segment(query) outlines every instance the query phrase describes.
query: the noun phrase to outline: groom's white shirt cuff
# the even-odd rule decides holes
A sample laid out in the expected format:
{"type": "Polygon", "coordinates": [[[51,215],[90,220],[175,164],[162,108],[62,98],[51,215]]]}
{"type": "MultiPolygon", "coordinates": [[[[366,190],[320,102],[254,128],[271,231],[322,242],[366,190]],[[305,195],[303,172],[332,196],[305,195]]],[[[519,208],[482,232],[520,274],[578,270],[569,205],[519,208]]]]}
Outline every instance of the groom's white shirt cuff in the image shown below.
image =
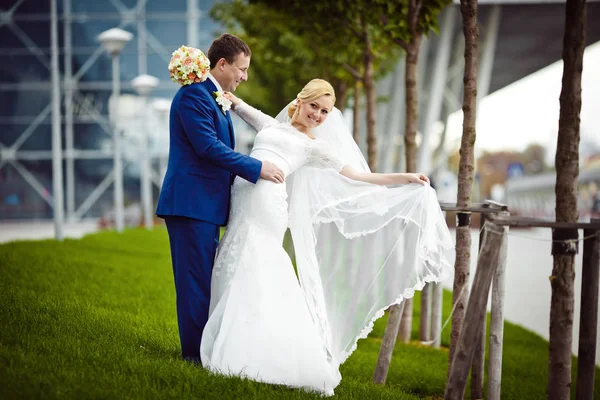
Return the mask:
{"type": "Polygon", "coordinates": [[[222,87],[221,86],[211,73],[209,71],[208,78],[209,79],[210,79],[216,87],[218,92],[222,93],[223,91],[222,87]]]}

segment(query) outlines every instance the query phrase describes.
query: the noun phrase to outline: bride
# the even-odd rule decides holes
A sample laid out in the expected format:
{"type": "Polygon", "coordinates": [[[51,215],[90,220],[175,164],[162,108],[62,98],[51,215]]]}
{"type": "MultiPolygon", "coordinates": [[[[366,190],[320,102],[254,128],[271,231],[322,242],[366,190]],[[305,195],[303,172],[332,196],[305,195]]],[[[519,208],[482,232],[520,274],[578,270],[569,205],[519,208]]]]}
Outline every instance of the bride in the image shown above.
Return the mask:
{"type": "Polygon", "coordinates": [[[202,364],[212,372],[245,377],[258,381],[295,387],[330,395],[341,380],[339,367],[355,349],[358,339],[366,337],[386,308],[412,296],[428,282],[439,282],[447,276],[451,269],[444,252],[452,247],[452,241],[433,189],[425,175],[402,173],[380,174],[371,172],[344,124],[340,111],[334,108],[335,94],[330,84],[322,79],[314,79],[305,86],[294,101],[275,120],[230,94],[225,95],[232,101],[235,113],[258,131],[251,156],[260,160],[273,162],[285,172],[286,182],[280,185],[261,179],[254,185],[238,178],[234,181],[229,224],[218,249],[212,276],[209,318],[203,334],[200,349],[202,364]],[[290,258],[281,245],[288,226],[291,231],[296,261],[297,276],[290,258]]]}

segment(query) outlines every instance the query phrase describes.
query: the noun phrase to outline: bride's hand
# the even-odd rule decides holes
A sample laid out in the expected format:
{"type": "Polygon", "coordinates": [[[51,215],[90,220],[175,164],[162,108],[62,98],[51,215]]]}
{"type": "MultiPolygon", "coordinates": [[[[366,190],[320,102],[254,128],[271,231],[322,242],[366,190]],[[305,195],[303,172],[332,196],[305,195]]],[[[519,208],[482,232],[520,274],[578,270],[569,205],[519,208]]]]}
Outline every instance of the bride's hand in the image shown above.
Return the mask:
{"type": "Polygon", "coordinates": [[[421,173],[406,173],[405,176],[406,179],[406,183],[417,183],[422,185],[429,184],[430,184],[430,182],[429,178],[425,175],[421,173]]]}
{"type": "Polygon", "coordinates": [[[236,106],[240,104],[242,100],[237,97],[230,92],[226,91],[224,91],[223,94],[224,97],[232,102],[233,106],[236,106]]]}

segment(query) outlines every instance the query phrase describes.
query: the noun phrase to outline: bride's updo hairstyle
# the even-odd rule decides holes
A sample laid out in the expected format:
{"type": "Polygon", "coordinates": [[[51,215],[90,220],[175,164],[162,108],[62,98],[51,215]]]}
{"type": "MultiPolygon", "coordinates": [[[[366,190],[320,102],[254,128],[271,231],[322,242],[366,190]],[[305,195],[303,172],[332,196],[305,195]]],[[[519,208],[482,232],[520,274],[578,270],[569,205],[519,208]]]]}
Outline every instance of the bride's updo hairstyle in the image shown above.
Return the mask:
{"type": "MultiPolygon", "coordinates": [[[[308,102],[314,100],[323,96],[331,96],[334,103],[336,99],[334,90],[330,83],[322,79],[314,79],[307,83],[297,96],[297,98],[303,102],[308,102]]],[[[292,118],[297,109],[297,105],[294,101],[288,108],[288,116],[292,118]]]]}

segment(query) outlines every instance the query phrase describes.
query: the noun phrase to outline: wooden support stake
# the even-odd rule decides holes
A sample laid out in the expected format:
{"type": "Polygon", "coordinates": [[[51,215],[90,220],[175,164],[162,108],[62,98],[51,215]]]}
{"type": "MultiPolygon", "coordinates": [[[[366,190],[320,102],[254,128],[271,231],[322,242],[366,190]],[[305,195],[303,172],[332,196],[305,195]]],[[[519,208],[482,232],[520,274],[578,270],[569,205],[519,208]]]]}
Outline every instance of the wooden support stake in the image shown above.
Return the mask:
{"type": "MultiPolygon", "coordinates": [[[[503,346],[504,314],[505,282],[505,275],[507,259],[507,246],[508,237],[504,235],[498,257],[499,261],[493,278],[492,287],[491,313],[490,334],[488,374],[488,400],[500,400],[503,346]]],[[[509,217],[509,212],[500,212],[499,217],[509,217]]]]}
{"type": "Polygon", "coordinates": [[[402,301],[401,304],[390,307],[390,313],[384,333],[374,374],[374,383],[379,384],[384,384],[386,380],[393,351],[403,313],[405,301],[402,301]]]}
{"type": "Polygon", "coordinates": [[[482,315],[486,314],[486,304],[493,276],[499,261],[500,250],[505,234],[505,230],[488,221],[484,230],[485,242],[478,260],[474,281],[468,303],[462,328],[459,335],[456,351],[452,361],[449,377],[445,393],[444,400],[463,400],[467,378],[477,344],[476,338],[480,332],[482,315]]]}
{"type": "MultiPolygon", "coordinates": [[[[471,368],[471,399],[483,399],[483,389],[484,381],[485,361],[486,327],[486,312],[482,316],[480,323],[482,327],[477,338],[476,337],[477,344],[471,368]]],[[[481,227],[485,227],[486,215],[487,214],[483,213],[480,216],[480,232],[482,232],[481,227]]],[[[480,255],[484,241],[483,240],[484,237],[483,233],[480,233],[479,240],[479,253],[480,255]]],[[[487,311],[488,296],[486,296],[485,303],[485,307],[487,311]]],[[[482,206],[485,208],[492,208],[487,203],[482,206]]]]}
{"type": "MultiPolygon", "coordinates": [[[[600,256],[600,231],[593,229],[586,229],[584,232],[584,237],[589,239],[584,240],[583,251],[583,256],[580,319],[579,338],[577,383],[576,390],[576,400],[585,400],[593,398],[594,394],[594,385],[595,363],[597,332],[600,256]]],[[[594,219],[590,222],[600,222],[600,219],[594,219]]]]}

